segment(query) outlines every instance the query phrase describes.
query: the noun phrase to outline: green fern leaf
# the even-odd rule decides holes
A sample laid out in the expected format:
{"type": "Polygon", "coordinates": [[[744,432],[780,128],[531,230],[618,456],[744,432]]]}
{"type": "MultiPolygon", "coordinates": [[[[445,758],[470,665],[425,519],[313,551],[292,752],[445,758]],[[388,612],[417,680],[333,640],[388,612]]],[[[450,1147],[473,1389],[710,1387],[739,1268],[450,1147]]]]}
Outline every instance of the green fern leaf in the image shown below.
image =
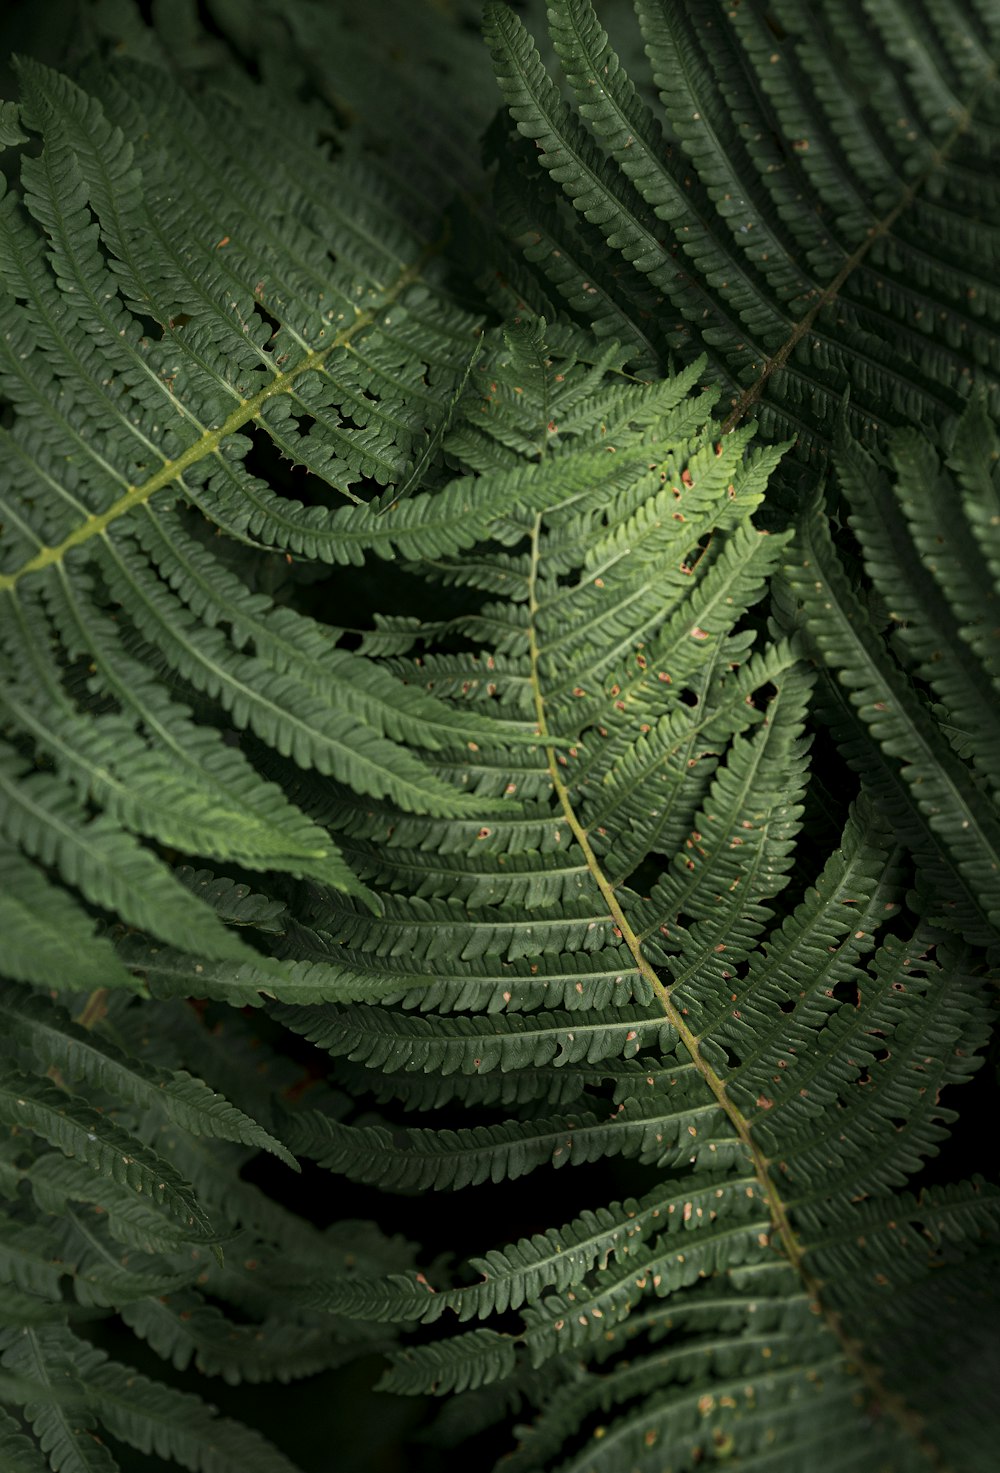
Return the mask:
{"type": "MultiPolygon", "coordinates": [[[[252,590],[214,553],[181,503],[196,507],[238,543],[275,535],[272,546],[351,558],[332,512],[316,516],[278,496],[243,470],[250,428],[357,502],[352,480],[405,481],[409,451],[431,432],[425,468],[438,459],[446,423],[420,381],[430,352],[437,378],[460,400],[476,321],[449,305],[435,316],[421,307],[422,246],[373,195],[366,206],[373,233],[335,212],[339,264],[332,278],[320,267],[334,238],[318,224],[315,186],[297,185],[298,225],[233,192],[234,174],[213,207],[225,217],[210,226],[185,184],[172,195],[190,203],[169,221],[170,178],[182,155],[164,148],[165,127],[181,126],[177,140],[220,134],[161,73],[133,92],[128,68],[104,80],[101,102],[58,75],[25,60],[20,117],[43,144],[37,157],[22,154],[19,185],[8,191],[2,211],[6,383],[22,415],[4,434],[13,475],[4,490],[5,724],[58,772],[21,781],[25,767],[11,768],[4,832],[25,854],[58,863],[64,883],[167,944],[217,960],[247,953],[201,906],[183,899],[140,839],[253,869],[284,870],[370,898],[330,837],[260,777],[242,754],[189,716],[206,699],[227,722],[302,763],[414,810],[457,814],[469,800],[413,754],[414,747],[497,738],[496,728],[447,708],[336,645],[338,634],[252,590]],[[81,660],[92,667],[86,699],[75,694],[66,673],[81,660]],[[50,387],[71,377],[79,384],[77,399],[55,404],[50,387]],[[299,247],[312,234],[297,278],[280,261],[299,247]],[[282,319],[271,342],[256,308],[282,319]],[[223,283],[237,261],[243,284],[223,283]],[[310,436],[296,428],[299,416],[315,425],[310,436]],[[156,343],[142,328],[157,323],[156,343]]],[[[86,947],[84,966],[96,969],[102,951],[86,947]]]]}
{"type": "MultiPolygon", "coordinates": [[[[985,809],[969,767],[955,754],[903,671],[896,666],[867,621],[839,563],[822,516],[817,509],[801,523],[797,561],[784,571],[813,645],[836,672],[856,711],[910,790],[910,806],[918,810],[921,824],[935,848],[945,851],[939,864],[946,877],[952,865],[975,899],[980,915],[993,927],[1000,915],[1000,829],[988,805],[985,809]]],[[[954,698],[960,677],[957,671],[944,682],[954,698]]],[[[880,567],[877,540],[872,539],[872,569],[880,567]]],[[[990,721],[989,713],[976,706],[977,724],[990,721]]],[[[938,909],[932,911],[939,923],[950,924],[946,913],[938,909]]],[[[890,594],[897,589],[894,561],[892,579],[886,584],[890,594]]],[[[980,921],[976,934],[990,936],[993,932],[980,921]]],[[[908,596],[916,596],[912,576],[905,586],[908,596]]],[[[990,750],[988,734],[984,739],[987,762],[990,750]]],[[[933,638],[929,632],[910,640],[933,638]]],[[[960,705],[972,716],[972,707],[960,705]]]]}
{"type": "MultiPolygon", "coordinates": [[[[873,1467],[864,1417],[850,1421],[859,1363],[870,1395],[892,1410],[878,1457],[916,1468],[925,1456],[919,1421],[864,1347],[880,1343],[863,1273],[882,1273],[877,1228],[868,1258],[865,1212],[905,1212],[901,1190],[946,1136],[951,1117],[941,1091],[967,1078],[988,1035],[971,956],[904,920],[905,857],[874,807],[861,800],[813,886],[793,868],[808,780],[804,723],[812,681],[795,643],[756,643],[748,614],[788,543],[760,535],[749,522],[776,457],[747,454],[746,437],[687,439],[601,496],[564,499],[560,465],[572,452],[523,428],[518,442],[498,415],[496,464],[528,460],[555,490],[546,511],[509,516],[455,584],[494,593],[489,568],[514,582],[514,599],[482,605],[462,631],[482,644],[492,683],[528,691],[545,750],[549,784],[528,769],[527,815],[448,831],[382,809],[356,821],[356,850],[390,885],[378,920],[334,897],[307,901],[289,921],[288,949],[379,980],[366,997],[358,984],[324,1009],[273,1007],[274,1016],[339,1059],[332,1082],[378,1099],[380,1124],[332,1094],[286,1116],[291,1146],[331,1170],[390,1191],[450,1190],[618,1155],[668,1171],[668,1187],[472,1258],[457,1283],[428,1271],[378,1279],[345,1275],[295,1287],[304,1305],[409,1328],[431,1322],[446,1335],[393,1353],[387,1388],[447,1395],[493,1383],[533,1385],[540,1416],[514,1460],[538,1468],[607,1414],[610,1468],[685,1436],[702,1457],[730,1442],[751,1465],[792,1467],[818,1427],[840,1426],[846,1456],[873,1467]],[[574,1008],[544,1013],[552,979],[583,943],[602,970],[612,943],[633,1001],[606,989],[596,1008],[580,971],[574,1008]],[[451,1099],[473,1113],[458,1126],[411,1119],[451,1099]],[[576,1091],[545,1096],[535,1078],[557,1062],[576,1091]],[[606,1400],[561,1377],[580,1357],[606,1400]],[[837,1245],[861,1241],[858,1278],[842,1273],[837,1245]],[[457,879],[466,853],[477,888],[493,870],[489,900],[457,879]],[[520,991],[516,967],[547,986],[520,991]],[[493,1329],[498,1314],[519,1316],[520,1328],[493,1329]],[[827,1277],[836,1276],[846,1298],[826,1297],[827,1277]],[[684,1335],[661,1352],[659,1338],[678,1326],[684,1335]],[[484,1091],[492,1069],[511,1085],[484,1091]],[[480,1114],[502,1101],[506,1119],[480,1114]],[[476,1317],[482,1329],[447,1330],[476,1317]],[[734,1416],[749,1385],[752,1407],[734,1416]]],[[[500,401],[510,372],[536,418],[553,414],[550,355],[526,332],[485,392],[500,401]]],[[[471,698],[472,660],[391,654],[394,668],[418,672],[457,702],[471,698]]],[[[989,1204],[976,1198],[966,1213],[970,1233],[992,1234],[989,1204]]],[[[453,443],[488,464],[487,430],[453,443]]],[[[485,792],[496,792],[505,769],[492,756],[481,763],[485,792]]],[[[604,1448],[587,1440],[568,1465],[587,1469],[604,1448]]],[[[914,1235],[913,1283],[929,1269],[914,1235]]],[[[829,611],[811,627],[831,637],[829,611]]]]}
{"type": "Polygon", "coordinates": [[[193,1194],[171,1165],[99,1112],[66,1095],[47,1082],[26,1076],[18,1077],[11,1071],[6,1074],[0,1086],[0,1110],[7,1124],[36,1134],[94,1172],[162,1207],[183,1226],[201,1236],[212,1230],[193,1194]]]}
{"type": "Polygon", "coordinates": [[[240,1467],[259,1473],[293,1473],[292,1464],[250,1429],[218,1416],[215,1410],[195,1396],[149,1380],[61,1329],[26,1332],[7,1349],[2,1361],[29,1384],[21,1394],[54,1468],[102,1470],[118,1467],[108,1451],[91,1430],[98,1415],[117,1440],[144,1453],[167,1457],[196,1473],[227,1473],[240,1467]]]}
{"type": "MultiPolygon", "coordinates": [[[[123,1320],[137,1336],[148,1343],[161,1358],[183,1371],[192,1362],[203,1374],[220,1375],[231,1385],[277,1380],[284,1383],[339,1366],[357,1355],[357,1344],[344,1343],[334,1327],[277,1322],[246,1325],[236,1324],[194,1290],[143,1298],[123,1307],[123,1320]]],[[[367,1348],[378,1350],[378,1340],[373,1337],[367,1348]]]]}
{"type": "Polygon", "coordinates": [[[118,959],[109,941],[94,935],[94,922],[60,889],[48,881],[40,869],[25,864],[13,847],[5,843],[0,849],[1,880],[0,885],[0,920],[5,936],[4,969],[12,978],[43,985],[54,976],[64,976],[72,965],[82,986],[112,985],[132,989],[138,985],[118,959]]]}
{"type": "Polygon", "coordinates": [[[36,1235],[28,1232],[25,1227],[4,1214],[0,1221],[0,1273],[5,1285],[13,1285],[28,1294],[36,1295],[54,1302],[60,1298],[60,1267],[55,1259],[40,1251],[36,1235]]]}
{"type": "MultiPolygon", "coordinates": [[[[518,207],[508,230],[534,267],[596,332],[610,332],[614,310],[625,316],[637,366],[709,353],[713,379],[723,386],[727,429],[758,405],[764,433],[798,436],[801,450],[828,452],[843,382],[851,383],[850,430],[870,442],[901,421],[940,421],[965,398],[970,378],[995,361],[997,297],[977,263],[991,259],[997,195],[976,134],[989,134],[997,87],[996,31],[979,7],[936,7],[918,19],[888,2],[861,12],[830,0],[808,13],[785,3],[767,15],[752,5],[721,12],[707,0],[679,9],[644,0],[635,4],[651,72],[629,75],[590,0],[555,0],[547,12],[550,37],[566,80],[567,101],[516,13],[506,3],[487,6],[485,30],[500,88],[519,134],[536,144],[536,157],[511,147],[498,201],[501,220],[517,169],[518,207]],[[966,208],[974,196],[984,213],[966,208]]],[[[781,484],[798,490],[787,467],[781,484]]]]}
{"type": "Polygon", "coordinates": [[[36,1056],[39,1063],[57,1069],[63,1082],[87,1085],[90,1092],[107,1093],[136,1107],[160,1111],[190,1133],[229,1140],[268,1150],[293,1168],[297,1163],[280,1141],[210,1088],[205,1082],[182,1071],[159,1070],[125,1055],[111,1043],[78,1026],[62,1011],[39,998],[17,994],[10,988],[0,996],[0,1016],[6,1024],[6,1038],[26,1045],[36,1056]]]}
{"type": "Polygon", "coordinates": [[[513,1421],[510,1473],[707,1467],[885,1473],[989,1467],[1000,1193],[964,1171],[957,1110],[982,1111],[992,1015],[987,990],[1000,913],[997,396],[997,20],[984,0],[818,0],[815,6],[636,2],[633,30],[612,4],[551,0],[547,20],[559,81],[510,6],[488,5],[484,49],[464,2],[448,14],[376,0],[373,25],[315,0],[213,5],[211,37],[191,4],[139,12],[116,0],[81,19],[97,48],[70,80],[30,59],[18,64],[22,102],[0,105],[0,524],[0,921],[5,922],[0,1167],[0,1463],[111,1473],[111,1446],[209,1473],[292,1473],[284,1454],[195,1397],[107,1357],[128,1336],[177,1371],[257,1386],[387,1355],[383,1389],[455,1398],[436,1429],[445,1442],[513,1421]],[[366,1221],[327,1220],[322,1171],[398,1197],[370,1215],[429,1225],[421,1248],[366,1221]],[[469,138],[488,122],[490,53],[506,105],[483,140],[493,199],[469,138]],[[437,1216],[397,1201],[432,1189],[467,1192],[437,1216]],[[259,1153],[309,1161],[306,1196],[259,1153]],[[819,502],[828,457],[843,499],[819,502]],[[508,1184],[532,1172],[526,1218],[508,1184]]]}
{"type": "Polygon", "coordinates": [[[110,1451],[94,1432],[96,1418],[86,1405],[86,1397],[78,1366],[66,1347],[73,1339],[61,1328],[24,1329],[16,1338],[8,1337],[0,1363],[23,1382],[33,1383],[37,1398],[25,1393],[24,1415],[31,1425],[54,1473],[111,1473],[119,1467],[110,1451]]]}
{"type": "Polygon", "coordinates": [[[124,921],[149,930],[159,938],[218,957],[242,958],[246,949],[238,936],[226,930],[208,908],[189,898],[172,882],[168,868],[105,814],[89,820],[68,786],[48,772],[27,774],[26,764],[8,749],[0,755],[0,823],[8,840],[45,865],[56,865],[65,884],[79,888],[85,898],[120,915],[124,921]]]}
{"type": "Polygon", "coordinates": [[[4,1458],[5,1466],[10,1468],[11,1473],[42,1473],[47,1465],[38,1450],[24,1434],[15,1419],[4,1409],[0,1407],[0,1452],[4,1458]]]}

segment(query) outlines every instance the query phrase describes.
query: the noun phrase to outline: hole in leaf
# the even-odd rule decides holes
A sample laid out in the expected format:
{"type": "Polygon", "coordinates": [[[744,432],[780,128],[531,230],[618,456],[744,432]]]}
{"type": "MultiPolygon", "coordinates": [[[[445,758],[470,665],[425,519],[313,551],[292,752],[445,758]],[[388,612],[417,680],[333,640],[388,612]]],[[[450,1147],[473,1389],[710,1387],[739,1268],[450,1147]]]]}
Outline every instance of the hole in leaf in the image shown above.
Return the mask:
{"type": "Polygon", "coordinates": [[[270,436],[256,431],[252,437],[252,447],[242,462],[247,472],[263,481],[277,494],[292,497],[308,506],[339,506],[345,504],[345,498],[319,477],[300,465],[296,466],[281,453],[270,436]]]}
{"type": "Polygon", "coordinates": [[[272,337],[276,336],[282,325],[277,318],[271,314],[260,299],[255,295],[255,313],[266,323],[270,326],[272,337]]]}
{"type": "Polygon", "coordinates": [[[830,995],[838,1002],[856,1007],[860,1006],[860,990],[854,978],[847,978],[840,981],[834,985],[830,995]]]}

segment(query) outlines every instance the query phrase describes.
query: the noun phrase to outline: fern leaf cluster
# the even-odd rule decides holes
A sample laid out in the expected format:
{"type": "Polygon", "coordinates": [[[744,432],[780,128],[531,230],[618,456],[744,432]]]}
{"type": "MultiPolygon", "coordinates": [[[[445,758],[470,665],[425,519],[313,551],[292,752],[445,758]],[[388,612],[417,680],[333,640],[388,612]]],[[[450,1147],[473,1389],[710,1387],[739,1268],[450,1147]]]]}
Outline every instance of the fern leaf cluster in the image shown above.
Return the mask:
{"type": "MultiPolygon", "coordinates": [[[[565,1467],[616,1468],[678,1447],[795,1459],[815,1455],[834,1424],[852,1459],[915,1468],[925,1462],[919,1418],[903,1409],[874,1436],[851,1372],[886,1312],[872,1285],[903,1291],[994,1227],[996,1191],[979,1180],[957,1194],[905,1196],[907,1182],[947,1133],[941,1090],[966,1078],[990,1028],[971,954],[906,915],[903,850],[871,801],[861,800],[817,880],[776,918],[801,824],[807,749],[802,734],[811,681],[795,645],[763,642],[746,621],[788,542],[752,527],[773,455],[748,456],[741,435],[695,440],[616,496],[574,497],[520,520],[520,557],[481,546],[462,577],[491,593],[501,567],[525,592],[507,603],[506,665],[494,683],[517,682],[546,739],[540,797],[555,832],[532,861],[533,893],[517,884],[522,857],[502,819],[468,837],[496,853],[493,893],[449,907],[454,859],[427,843],[421,856],[422,893],[429,896],[437,867],[442,901],[393,902],[382,921],[362,921],[372,962],[338,901],[315,914],[315,937],[327,954],[376,974],[394,959],[401,985],[372,1015],[355,983],[342,1005],[275,1010],[284,1023],[356,1068],[333,1078],[358,1091],[361,1070],[378,1071],[384,1124],[354,1123],[338,1107],[295,1111],[286,1125],[292,1149],[356,1180],[400,1191],[451,1189],[619,1156],[656,1168],[663,1186],[469,1261],[479,1284],[434,1283],[421,1271],[369,1286],[343,1276],[300,1289],[308,1302],[367,1321],[432,1322],[450,1333],[397,1352],[385,1386],[405,1392],[463,1393],[555,1364],[557,1391],[514,1457],[515,1466],[542,1467],[564,1447],[580,1446],[565,1467]],[[543,1012],[544,990],[521,988],[514,966],[523,956],[544,979],[555,955],[587,948],[573,1008],[543,1012]],[[504,1111],[504,1120],[442,1127],[410,1123],[446,1101],[504,1111]],[[595,995],[594,960],[618,967],[615,992],[595,995]],[[472,983],[485,929],[501,964],[472,983]],[[705,1279],[733,1310],[721,1342],[705,1279]],[[547,1065],[559,1087],[547,1101],[535,1079],[547,1065]],[[440,1075],[448,1090],[412,1087],[414,1074],[440,1075]],[[518,1310],[521,1329],[492,1329],[489,1320],[518,1310]],[[566,867],[581,875],[572,905],[563,898],[566,867]],[[620,1409],[612,1434],[593,1417],[620,1409]]],[[[551,412],[544,378],[571,380],[555,357],[533,381],[539,416],[551,412]]],[[[555,485],[566,450],[549,440],[534,454],[555,485]]],[[[898,1394],[877,1365],[865,1367],[868,1388],[890,1407],[898,1394]]],[[[465,628],[476,636],[503,613],[491,599],[465,628]]],[[[369,833],[389,832],[388,856],[397,846],[392,824],[374,813],[369,833]]],[[[514,351],[496,374],[532,367],[514,351]]]]}
{"type": "Polygon", "coordinates": [[[828,716],[853,767],[861,766],[871,789],[918,858],[918,905],[935,923],[996,948],[1000,874],[1000,830],[997,826],[995,625],[996,583],[990,560],[988,525],[998,503],[996,466],[1000,457],[995,430],[977,399],[954,426],[951,458],[942,466],[936,451],[913,433],[899,433],[892,442],[893,478],[858,446],[846,446],[837,467],[870,580],[886,602],[888,642],[866,617],[845,575],[821,514],[803,518],[797,560],[788,570],[786,617],[800,618],[842,690],[827,689],[828,716]],[[884,768],[859,760],[858,723],[863,723],[884,753],[884,768]]]}
{"type": "Polygon", "coordinates": [[[31,1473],[155,1466],[293,1473],[295,1428],[262,1426],[250,1387],[381,1367],[380,1389],[425,1398],[432,1459],[501,1448],[511,1473],[686,1469],[722,1463],[760,1473],[981,1473],[995,1456],[993,1304],[1000,1187],[969,1133],[988,1105],[1000,895],[996,246],[997,18],[986,0],[819,0],[815,6],[550,0],[546,16],[495,3],[475,13],[378,1],[389,50],[348,7],[270,0],[257,7],[78,7],[79,42],[64,71],[21,57],[18,98],[0,104],[0,660],[0,1464],[31,1473]]]}
{"type": "Polygon", "coordinates": [[[909,20],[895,3],[795,5],[635,4],[652,77],[628,77],[590,0],[555,0],[548,8],[549,31],[569,95],[546,69],[524,24],[504,3],[490,6],[485,24],[498,79],[519,134],[536,146],[509,156],[507,190],[522,197],[516,232],[549,293],[592,321],[596,333],[622,337],[621,316],[635,324],[630,344],[638,362],[652,365],[706,351],[732,423],[753,406],[765,433],[796,436],[802,451],[824,451],[846,380],[851,383],[850,429],[863,439],[901,421],[940,420],[963,400],[974,376],[981,377],[996,411],[997,305],[988,270],[998,207],[988,144],[996,127],[996,16],[990,5],[928,6],[909,20]]]}

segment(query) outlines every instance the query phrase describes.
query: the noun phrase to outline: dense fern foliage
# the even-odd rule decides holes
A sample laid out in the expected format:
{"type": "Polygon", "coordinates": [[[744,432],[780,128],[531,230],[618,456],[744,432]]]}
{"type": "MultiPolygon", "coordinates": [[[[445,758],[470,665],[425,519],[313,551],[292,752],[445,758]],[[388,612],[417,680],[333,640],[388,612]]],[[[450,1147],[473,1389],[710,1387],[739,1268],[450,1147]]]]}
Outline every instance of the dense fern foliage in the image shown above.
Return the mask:
{"type": "Polygon", "coordinates": [[[1000,218],[992,159],[998,123],[996,7],[989,3],[899,5],[892,0],[804,5],[636,0],[651,76],[629,78],[589,0],[552,0],[548,25],[570,97],[567,102],[515,12],[500,2],[487,8],[486,32],[510,115],[533,149],[514,150],[505,165],[504,189],[523,200],[518,238],[548,285],[603,333],[624,337],[622,317],[635,324],[630,342],[638,362],[654,364],[707,351],[713,378],[723,387],[730,424],[756,405],[765,432],[795,435],[801,453],[824,449],[847,381],[851,387],[849,425],[864,439],[901,420],[933,422],[956,407],[978,377],[997,408],[998,303],[988,267],[1000,218]],[[537,194],[520,186],[524,176],[536,181],[537,194]]]}
{"type": "Polygon", "coordinates": [[[17,92],[0,105],[0,608],[0,1464],[22,1473],[106,1473],[174,1464],[203,1473],[327,1473],[365,1440],[327,1424],[327,1388],[348,1375],[424,1402],[422,1438],[399,1453],[415,1467],[500,1457],[512,1473],[688,1470],[717,1464],[764,1473],[975,1473],[993,1466],[1000,1180],[976,1133],[995,1106],[992,1031],[1000,934],[1000,451],[997,370],[997,13],[986,0],[653,3],[486,8],[484,47],[475,10],[379,1],[368,14],[315,0],[139,6],[71,4],[66,55],[16,59],[17,92]],[[252,1386],[302,1381],[313,1439],[258,1409],[252,1386]]]}

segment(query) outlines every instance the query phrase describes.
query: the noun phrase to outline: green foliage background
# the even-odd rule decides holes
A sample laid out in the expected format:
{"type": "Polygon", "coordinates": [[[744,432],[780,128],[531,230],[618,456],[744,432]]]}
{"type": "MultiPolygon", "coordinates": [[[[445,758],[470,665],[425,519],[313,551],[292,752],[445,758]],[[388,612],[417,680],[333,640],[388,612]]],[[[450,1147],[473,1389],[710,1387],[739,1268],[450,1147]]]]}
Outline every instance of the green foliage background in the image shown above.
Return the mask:
{"type": "MultiPolygon", "coordinates": [[[[90,1176],[22,1168],[22,1131],[95,1172],[132,1254],[154,1218],[127,1229],[130,1190],[173,1217],[165,1244],[140,1256],[152,1282],[193,1245],[206,1279],[140,1296],[113,1252],[77,1282],[83,1339],[154,1380],[199,1394],[266,1437],[306,1473],[487,1465],[542,1405],[512,1467],[658,1468],[657,1436],[684,1467],[986,1470],[995,1440],[997,1201],[995,982],[1000,902],[998,339],[1000,16],[990,2],[655,5],[491,5],[462,4],[78,0],[2,10],[0,97],[26,100],[25,213],[56,242],[52,322],[78,302],[74,250],[97,281],[111,258],[124,300],[122,360],[95,291],[93,343],[109,397],[149,373],[222,430],[220,455],[160,499],[138,535],[73,562],[74,517],[29,484],[4,571],[27,565],[23,621],[5,627],[11,752],[9,787],[65,819],[51,774],[70,774],[87,820],[116,826],[126,883],[77,872],[93,937],[68,907],[70,861],[43,823],[6,818],[3,860],[12,898],[40,924],[10,928],[0,1002],[6,1046],[39,1093],[5,1101],[7,1195],[45,1224],[89,1198],[90,1176]],[[790,1298],[769,1328],[830,1399],[794,1421],[789,1454],[734,1444],[712,1388],[750,1370],[739,1293],[775,1268],[758,1205],[811,1294],[822,1289],[832,1352],[790,1298]],[[719,1338],[666,1373],[675,1327],[651,1297],[630,1316],[626,1233],[672,1188],[685,1223],[710,1207],[706,1179],[733,1215],[733,1244],[696,1222],[684,1245],[719,1291],[719,1338]],[[115,722],[142,667],[135,709],[188,702],[184,742],[219,728],[247,805],[201,809],[115,722]],[[257,1190],[253,1231],[288,1254],[261,1300],[212,1256],[214,1165],[257,1190]],[[241,226],[253,242],[227,278],[228,193],[240,148],[294,203],[241,226]],[[330,290],[357,319],[319,345],[315,245],[330,237],[330,290]],[[60,991],[97,1046],[44,1010],[45,969],[75,951],[81,985],[60,991]],[[274,1320],[283,1293],[294,1313],[243,1386],[228,1368],[254,1363],[240,1314],[274,1320]],[[269,364],[328,353],[336,371],[267,401],[269,364]],[[124,128],[121,139],[37,63],[74,75],[124,128]],[[565,1291],[604,1307],[567,1350],[555,1332],[578,1316],[565,1291]],[[65,562],[72,574],[46,599],[30,596],[31,573],[65,562]],[[118,1122],[158,1155],[115,1161],[118,1122]],[[119,685],[88,685],[93,632],[119,685]],[[240,1307],[233,1353],[214,1315],[228,1297],[240,1307]],[[740,1143],[753,1155],[758,1182],[738,1202],[740,1143]],[[58,1113],[66,1085],[107,1119],[58,1113]],[[688,1129],[721,1155],[688,1171],[688,1129]],[[536,837],[523,843],[507,797],[517,789],[536,837]],[[863,1344],[863,1406],[843,1366],[863,1344]],[[700,1376],[713,1432],[692,1433],[700,1376]],[[140,200],[127,143],[130,128],[149,194],[140,200]],[[574,1138],[574,1170],[557,1167],[562,1131],[574,1138]],[[442,1410],[427,1390],[472,1387],[442,1410]],[[129,1005],[130,973],[158,1000],[129,1005]],[[592,920],[595,875],[610,909],[592,920]]],[[[34,1262],[15,1223],[5,1241],[6,1325],[56,1323],[53,1261],[34,1262]]],[[[102,1473],[87,1429],[50,1428],[44,1401],[35,1430],[56,1473],[102,1473]]],[[[700,1282],[668,1236],[679,1325],[700,1334],[700,1282]]],[[[7,309],[47,276],[12,225],[7,309]]],[[[32,1407],[16,1342],[0,1386],[13,1408],[32,1407]]],[[[97,397],[92,439],[133,451],[97,397]]],[[[49,1374],[78,1386],[100,1377],[51,1353],[49,1374]]],[[[0,1445],[16,1470],[44,1466],[14,1440],[0,1445]]],[[[116,1440],[122,1468],[167,1467],[116,1440]]],[[[118,461],[124,486],[157,472],[118,461]]],[[[46,455],[24,432],[33,474],[46,455]]]]}

